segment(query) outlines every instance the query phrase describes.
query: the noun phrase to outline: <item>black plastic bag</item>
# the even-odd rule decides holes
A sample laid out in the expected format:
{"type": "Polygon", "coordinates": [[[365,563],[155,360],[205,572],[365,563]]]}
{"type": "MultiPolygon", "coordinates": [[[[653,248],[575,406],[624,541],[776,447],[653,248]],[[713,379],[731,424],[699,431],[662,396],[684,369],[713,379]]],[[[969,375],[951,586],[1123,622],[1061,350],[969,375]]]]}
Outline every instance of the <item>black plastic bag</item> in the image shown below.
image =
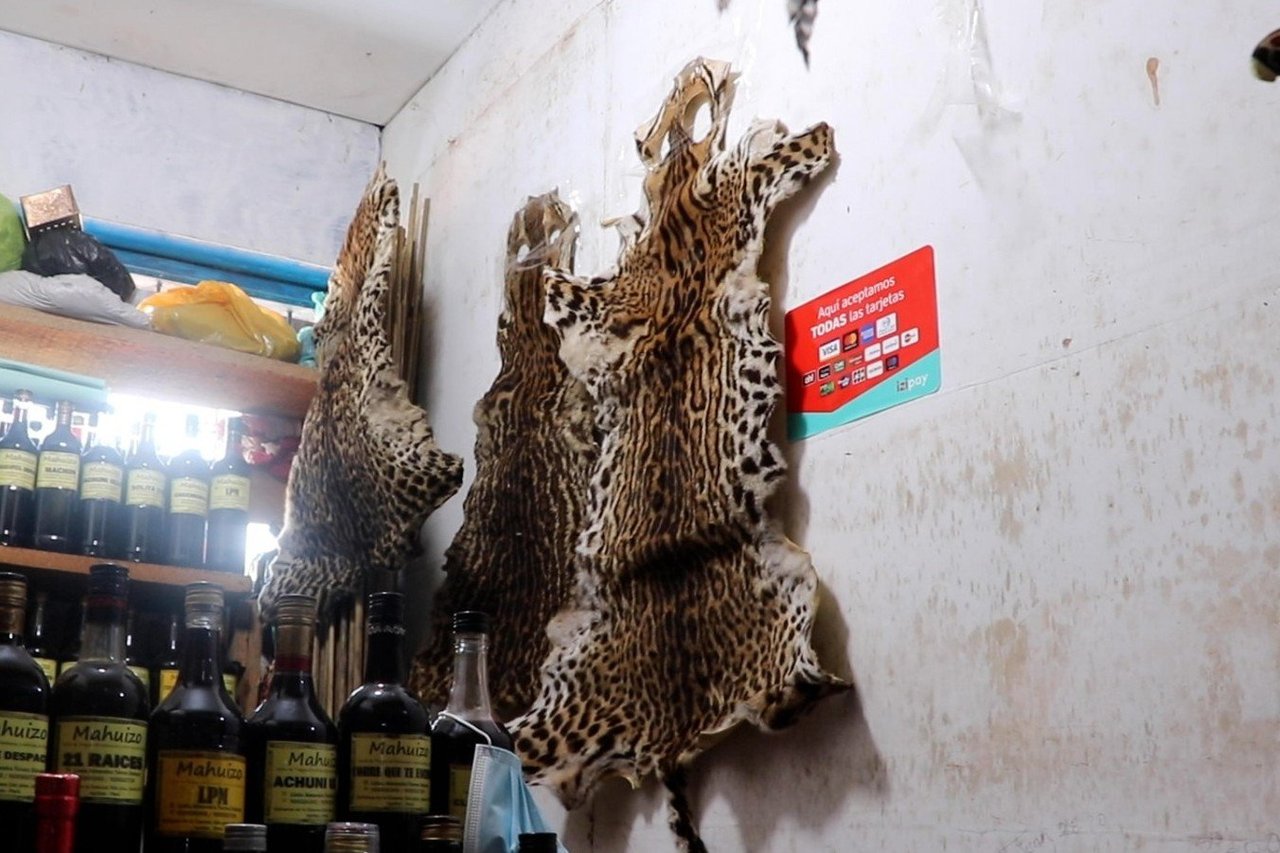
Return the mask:
{"type": "Polygon", "coordinates": [[[71,274],[86,274],[99,281],[119,296],[122,301],[128,302],[135,291],[135,285],[127,270],[109,249],[89,234],[73,229],[58,229],[37,234],[28,244],[23,256],[23,269],[44,276],[71,274]]]}

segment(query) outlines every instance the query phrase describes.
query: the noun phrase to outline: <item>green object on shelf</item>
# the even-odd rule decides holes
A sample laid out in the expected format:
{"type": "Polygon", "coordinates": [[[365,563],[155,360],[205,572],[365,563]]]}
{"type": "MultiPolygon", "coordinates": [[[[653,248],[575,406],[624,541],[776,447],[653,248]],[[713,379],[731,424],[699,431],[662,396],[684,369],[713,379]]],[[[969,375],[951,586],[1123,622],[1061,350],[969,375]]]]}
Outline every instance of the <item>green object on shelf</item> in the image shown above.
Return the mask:
{"type": "Polygon", "coordinates": [[[15,205],[7,198],[0,193],[0,272],[20,269],[26,241],[22,221],[15,205]]]}

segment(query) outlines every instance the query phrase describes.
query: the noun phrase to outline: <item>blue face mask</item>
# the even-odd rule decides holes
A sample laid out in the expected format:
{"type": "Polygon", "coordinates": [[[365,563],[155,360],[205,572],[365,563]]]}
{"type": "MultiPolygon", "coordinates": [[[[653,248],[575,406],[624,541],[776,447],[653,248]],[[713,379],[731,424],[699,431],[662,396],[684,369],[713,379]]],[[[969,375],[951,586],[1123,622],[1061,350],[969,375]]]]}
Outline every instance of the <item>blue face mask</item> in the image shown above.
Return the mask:
{"type": "MultiPolygon", "coordinates": [[[[496,746],[481,744],[476,746],[471,774],[463,841],[463,853],[517,853],[520,833],[550,832],[523,778],[520,760],[514,753],[496,746]]],[[[567,853],[563,845],[559,845],[559,853],[567,853]]]]}

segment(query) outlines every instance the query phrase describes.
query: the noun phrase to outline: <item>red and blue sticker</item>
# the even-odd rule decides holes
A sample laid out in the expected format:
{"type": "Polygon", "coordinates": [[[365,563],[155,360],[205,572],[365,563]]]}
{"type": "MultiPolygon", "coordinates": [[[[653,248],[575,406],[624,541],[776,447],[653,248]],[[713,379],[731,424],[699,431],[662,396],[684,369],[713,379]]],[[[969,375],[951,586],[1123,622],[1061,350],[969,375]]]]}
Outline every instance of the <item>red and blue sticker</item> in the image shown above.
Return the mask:
{"type": "Polygon", "coordinates": [[[785,345],[787,380],[788,438],[796,441],[938,391],[941,383],[941,364],[938,334],[936,284],[933,249],[929,245],[789,311],[785,320],[785,345]]]}

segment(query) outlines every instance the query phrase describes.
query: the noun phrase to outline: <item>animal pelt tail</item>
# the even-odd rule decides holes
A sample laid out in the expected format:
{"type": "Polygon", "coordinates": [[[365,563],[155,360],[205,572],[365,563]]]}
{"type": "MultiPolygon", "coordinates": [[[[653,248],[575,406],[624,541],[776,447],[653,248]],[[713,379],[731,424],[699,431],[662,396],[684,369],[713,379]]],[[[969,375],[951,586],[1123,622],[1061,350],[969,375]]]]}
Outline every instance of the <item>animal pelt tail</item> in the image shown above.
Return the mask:
{"type": "Polygon", "coordinates": [[[667,790],[669,827],[677,838],[677,845],[680,853],[706,853],[707,849],[696,828],[687,795],[688,781],[688,766],[677,763],[659,771],[659,778],[667,790]]]}

